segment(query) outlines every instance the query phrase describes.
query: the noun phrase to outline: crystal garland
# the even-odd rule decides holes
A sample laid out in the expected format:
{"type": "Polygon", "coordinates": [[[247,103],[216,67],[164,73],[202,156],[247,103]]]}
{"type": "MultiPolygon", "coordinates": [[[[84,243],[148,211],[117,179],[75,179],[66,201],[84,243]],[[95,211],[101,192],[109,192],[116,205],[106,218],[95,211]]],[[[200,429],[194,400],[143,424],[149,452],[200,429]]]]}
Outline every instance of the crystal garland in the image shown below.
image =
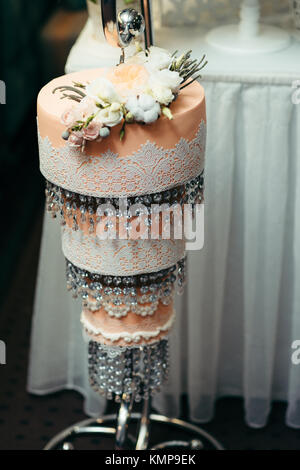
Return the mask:
{"type": "Polygon", "coordinates": [[[78,231],[81,224],[87,224],[90,234],[95,233],[95,225],[101,221],[101,216],[108,217],[107,224],[109,226],[109,218],[115,210],[115,216],[119,219],[125,217],[126,230],[130,232],[130,218],[135,217],[145,216],[149,227],[151,224],[151,216],[171,208],[175,205],[179,205],[190,204],[193,209],[195,205],[203,203],[204,181],[204,171],[200,175],[185,184],[175,188],[158,193],[135,197],[123,198],[97,198],[90,196],[81,195],[64,189],[46,180],[46,206],[49,213],[55,218],[60,214],[62,226],[66,224],[66,220],[71,221],[73,230],[78,231]],[[103,214],[99,212],[99,208],[104,209],[103,214]]]}
{"type": "Polygon", "coordinates": [[[153,315],[158,307],[158,302],[161,301],[163,305],[169,305],[173,298],[174,294],[174,286],[177,280],[177,290],[178,294],[182,294],[186,280],[186,260],[184,259],[173,266],[155,273],[133,276],[109,276],[92,273],[74,266],[70,261],[66,260],[66,273],[68,290],[73,291],[73,297],[81,297],[84,307],[94,311],[99,310],[102,306],[110,316],[120,318],[127,315],[130,311],[142,316],[153,315]]]}
{"type": "Polygon", "coordinates": [[[139,402],[143,399],[146,399],[160,391],[160,387],[167,380],[169,367],[168,341],[166,338],[150,345],[138,347],[109,347],[98,343],[94,341],[89,341],[89,378],[90,384],[94,391],[103,395],[110,400],[115,399],[116,402],[120,402],[122,398],[128,403],[133,397],[135,402],[139,402]]]}

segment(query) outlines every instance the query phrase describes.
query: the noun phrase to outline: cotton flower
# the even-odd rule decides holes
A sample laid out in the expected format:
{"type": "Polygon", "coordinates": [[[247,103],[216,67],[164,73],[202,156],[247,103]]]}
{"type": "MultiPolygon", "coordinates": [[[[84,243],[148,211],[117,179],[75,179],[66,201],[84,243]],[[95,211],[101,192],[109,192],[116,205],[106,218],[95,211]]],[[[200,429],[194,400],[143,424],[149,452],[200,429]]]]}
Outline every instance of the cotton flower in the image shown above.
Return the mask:
{"type": "Polygon", "coordinates": [[[155,122],[161,114],[161,109],[159,104],[151,95],[143,94],[138,97],[130,97],[127,102],[126,105],[127,110],[130,112],[136,121],[141,122],[148,124],[155,122]]]}
{"type": "Polygon", "coordinates": [[[101,77],[99,77],[86,86],[86,94],[91,98],[98,104],[105,106],[109,103],[117,102],[121,104],[121,99],[112,83],[108,79],[101,77]]]}

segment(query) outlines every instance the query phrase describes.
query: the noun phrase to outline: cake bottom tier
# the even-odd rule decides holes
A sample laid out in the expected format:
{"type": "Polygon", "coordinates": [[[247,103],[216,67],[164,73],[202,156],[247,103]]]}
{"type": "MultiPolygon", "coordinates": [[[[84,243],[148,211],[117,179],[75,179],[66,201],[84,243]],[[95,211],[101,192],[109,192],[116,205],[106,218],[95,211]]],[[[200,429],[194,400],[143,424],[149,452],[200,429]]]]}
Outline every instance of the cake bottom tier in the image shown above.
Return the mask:
{"type": "Polygon", "coordinates": [[[142,316],[130,311],[126,316],[118,318],[109,316],[103,307],[95,312],[84,307],[81,319],[84,329],[85,336],[89,342],[89,376],[90,384],[94,391],[103,395],[108,399],[114,399],[118,402],[122,399],[126,401],[134,400],[138,402],[151,396],[158,392],[162,384],[168,379],[168,342],[167,338],[175,318],[173,301],[168,305],[163,305],[160,301],[155,312],[151,315],[142,316]]]}
{"type": "Polygon", "coordinates": [[[160,301],[155,312],[151,315],[143,316],[130,312],[123,318],[110,317],[103,308],[96,311],[92,311],[88,309],[84,309],[82,313],[81,320],[86,334],[94,341],[104,345],[124,347],[131,346],[142,346],[154,343],[166,336],[170,331],[173,325],[175,317],[173,301],[168,305],[163,305],[160,301]]]}

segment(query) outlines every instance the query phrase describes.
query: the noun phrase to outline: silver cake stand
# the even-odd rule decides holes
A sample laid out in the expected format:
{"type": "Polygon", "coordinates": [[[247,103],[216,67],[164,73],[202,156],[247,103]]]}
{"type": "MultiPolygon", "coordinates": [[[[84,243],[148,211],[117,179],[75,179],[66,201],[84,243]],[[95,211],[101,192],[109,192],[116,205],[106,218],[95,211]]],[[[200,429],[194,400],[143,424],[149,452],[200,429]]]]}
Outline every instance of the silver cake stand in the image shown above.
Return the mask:
{"type": "Polygon", "coordinates": [[[43,450],[75,450],[74,440],[84,436],[101,436],[105,437],[110,436],[114,441],[114,446],[115,450],[158,450],[174,448],[182,448],[196,450],[203,450],[207,449],[218,450],[224,450],[223,446],[211,435],[197,426],[176,418],[169,418],[162,415],[154,414],[150,414],[150,399],[144,399],[142,413],[132,413],[133,404],[133,400],[128,403],[123,399],[120,405],[118,414],[107,415],[102,418],[85,420],[67,428],[53,438],[46,446],[43,450]],[[175,427],[182,432],[190,435],[190,440],[172,440],[159,443],[149,448],[150,428],[152,423],[158,423],[162,425],[175,427]],[[138,435],[135,437],[128,433],[128,426],[131,421],[138,422],[138,435]]]}
{"type": "MultiPolygon", "coordinates": [[[[181,420],[150,413],[150,398],[144,398],[143,403],[142,413],[132,413],[133,405],[135,396],[133,392],[129,402],[126,398],[126,393],[122,397],[118,415],[108,415],[98,419],[89,419],[78,423],[66,429],[53,438],[46,446],[45,450],[59,449],[64,450],[75,450],[73,440],[88,435],[92,436],[99,435],[104,437],[111,436],[114,440],[114,446],[116,450],[144,450],[149,449],[151,424],[158,423],[162,425],[175,427],[180,431],[190,435],[190,440],[171,440],[151,446],[150,450],[155,450],[171,448],[183,448],[197,450],[202,450],[208,448],[218,450],[223,450],[223,446],[211,435],[194,425],[181,420]],[[127,429],[131,421],[138,423],[137,437],[132,436],[127,429]]],[[[122,59],[124,59],[124,48],[129,45],[132,40],[143,33],[145,24],[145,35],[147,47],[152,44],[151,10],[149,0],[141,0],[141,7],[146,19],[141,20],[141,15],[133,9],[122,10],[122,15],[118,17],[121,23],[117,26],[117,19],[116,0],[101,0],[103,29],[107,40],[111,45],[122,49],[122,59]]]]}

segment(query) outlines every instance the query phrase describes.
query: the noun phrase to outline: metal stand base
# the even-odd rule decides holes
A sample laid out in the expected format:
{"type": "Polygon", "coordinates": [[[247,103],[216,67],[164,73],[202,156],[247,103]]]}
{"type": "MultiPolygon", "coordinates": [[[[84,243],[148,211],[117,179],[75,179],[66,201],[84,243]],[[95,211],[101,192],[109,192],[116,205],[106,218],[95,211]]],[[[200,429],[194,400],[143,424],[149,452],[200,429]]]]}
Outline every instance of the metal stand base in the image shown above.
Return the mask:
{"type": "Polygon", "coordinates": [[[146,408],[150,406],[145,401],[143,413],[133,413],[130,418],[134,421],[140,421],[139,435],[137,440],[131,435],[126,436],[130,406],[122,404],[120,409],[119,416],[115,415],[108,415],[100,419],[89,419],[78,423],[66,429],[52,439],[47,445],[44,450],[53,450],[57,449],[66,450],[75,450],[72,440],[76,438],[88,435],[93,435],[112,436],[115,441],[115,449],[144,450],[148,449],[149,433],[149,423],[159,423],[174,426],[183,431],[191,434],[191,440],[176,440],[160,443],[151,447],[151,450],[155,450],[171,448],[186,448],[196,450],[203,450],[207,448],[211,448],[217,450],[224,450],[223,446],[212,436],[198,427],[182,420],[169,418],[161,415],[152,414],[148,415],[146,408]],[[118,423],[117,428],[104,426],[106,423],[115,422],[118,418],[118,423]]]}

